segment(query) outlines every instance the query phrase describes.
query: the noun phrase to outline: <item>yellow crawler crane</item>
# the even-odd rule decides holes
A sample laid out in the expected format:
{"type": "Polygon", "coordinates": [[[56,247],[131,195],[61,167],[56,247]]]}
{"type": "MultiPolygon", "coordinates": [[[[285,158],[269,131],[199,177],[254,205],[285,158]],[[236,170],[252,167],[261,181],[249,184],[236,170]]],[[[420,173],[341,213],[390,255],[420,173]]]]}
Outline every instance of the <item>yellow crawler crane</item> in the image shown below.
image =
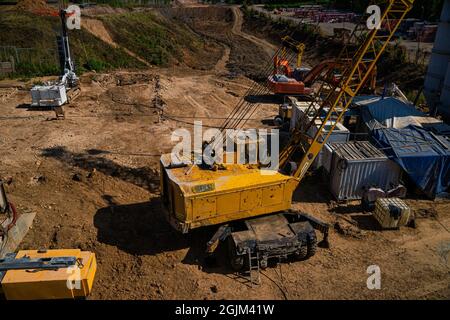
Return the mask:
{"type": "Polygon", "coordinates": [[[209,170],[197,165],[173,164],[171,154],[161,156],[161,195],[168,219],[172,226],[184,233],[201,226],[222,225],[207,246],[207,252],[213,252],[221,240],[229,239],[231,260],[233,268],[240,269],[246,260],[252,278],[252,270],[267,266],[268,258],[275,257],[282,258],[294,253],[298,258],[303,259],[314,254],[316,247],[316,238],[311,226],[327,233],[327,226],[310,216],[289,212],[293,193],[336,126],[370,75],[400,24],[413,5],[414,0],[389,0],[378,3],[381,10],[379,25],[387,25],[388,31],[377,28],[358,33],[356,28],[351,38],[362,38],[356,53],[350,54],[348,45],[344,48],[338,60],[345,65],[341,80],[330,90],[323,87],[315,94],[306,115],[314,114],[309,124],[305,128],[294,130],[289,143],[280,155],[279,170],[270,176],[262,174],[263,168],[238,164],[221,164],[219,170],[209,170]],[[317,124],[318,119],[321,124],[315,136],[307,136],[308,128],[317,124]],[[331,129],[326,134],[324,128],[332,122],[331,129]]]}

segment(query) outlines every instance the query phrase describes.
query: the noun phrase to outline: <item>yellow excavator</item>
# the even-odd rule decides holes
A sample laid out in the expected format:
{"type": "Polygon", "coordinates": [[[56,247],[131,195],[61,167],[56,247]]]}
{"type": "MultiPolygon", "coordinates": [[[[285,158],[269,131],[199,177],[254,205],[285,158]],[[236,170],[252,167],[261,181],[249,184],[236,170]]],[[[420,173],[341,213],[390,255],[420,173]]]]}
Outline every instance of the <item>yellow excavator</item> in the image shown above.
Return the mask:
{"type": "MultiPolygon", "coordinates": [[[[211,167],[189,163],[173,162],[174,155],[168,154],[162,155],[160,162],[161,172],[161,196],[167,218],[171,225],[181,232],[186,233],[200,227],[218,225],[218,230],[207,245],[207,253],[213,253],[220,241],[228,241],[231,265],[236,269],[241,269],[245,264],[251,272],[266,267],[270,258],[284,258],[293,255],[300,259],[304,259],[315,254],[317,243],[314,227],[323,232],[325,241],[327,240],[328,226],[311,216],[290,211],[293,194],[336,126],[341,120],[355,97],[366,82],[403,19],[413,6],[414,0],[388,0],[379,2],[381,13],[379,25],[386,23],[390,28],[387,33],[375,27],[362,33],[356,27],[350,40],[351,45],[344,48],[337,61],[345,66],[339,82],[334,84],[331,90],[322,86],[313,97],[305,115],[311,115],[307,120],[308,125],[297,128],[292,132],[289,143],[280,153],[278,169],[270,174],[264,174],[267,169],[262,166],[235,163],[231,164],[223,163],[211,167]],[[319,125],[314,136],[308,136],[309,128],[319,125]],[[355,51],[351,52],[350,48],[355,46],[355,42],[360,44],[355,51]]],[[[331,69],[327,77],[334,76],[331,69]]]]}

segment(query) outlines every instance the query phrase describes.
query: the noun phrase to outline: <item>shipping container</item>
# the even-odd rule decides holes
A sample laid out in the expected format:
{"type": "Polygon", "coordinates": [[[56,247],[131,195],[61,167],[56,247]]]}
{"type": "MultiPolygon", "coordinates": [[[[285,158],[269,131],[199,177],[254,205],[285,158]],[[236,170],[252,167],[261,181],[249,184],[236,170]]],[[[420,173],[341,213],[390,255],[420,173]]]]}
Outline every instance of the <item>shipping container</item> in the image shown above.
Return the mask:
{"type": "Polygon", "coordinates": [[[396,163],[388,159],[384,153],[367,141],[354,141],[340,144],[335,144],[330,169],[330,185],[331,191],[335,198],[340,201],[353,200],[361,199],[364,191],[371,187],[376,187],[388,191],[399,184],[401,169],[396,163]]]}
{"type": "Polygon", "coordinates": [[[322,166],[324,170],[328,177],[329,175],[331,170],[331,166],[332,162],[333,152],[336,146],[339,146],[339,143],[326,143],[323,148],[322,151],[322,158],[321,163],[322,161],[322,166]]]}
{"type": "MultiPolygon", "coordinates": [[[[305,117],[305,114],[311,102],[303,102],[295,101],[295,103],[292,103],[292,115],[290,123],[290,131],[292,132],[298,124],[299,130],[303,130],[312,118],[310,117],[305,117]],[[298,122],[303,119],[302,123],[298,122]]],[[[342,142],[346,142],[350,140],[350,132],[342,123],[338,123],[328,139],[327,143],[342,142]]],[[[322,159],[324,151],[323,149],[316,158],[312,165],[312,169],[316,170],[322,167],[323,163],[322,159]]],[[[322,120],[316,118],[316,126],[310,128],[307,133],[310,137],[314,137],[320,125],[322,120]]],[[[332,124],[329,120],[325,126],[324,130],[325,134],[330,131],[332,124]]],[[[316,104],[315,108],[317,109],[320,107],[316,104]]],[[[325,108],[324,115],[327,111],[325,108]]]]}
{"type": "MultiPolygon", "coordinates": [[[[339,142],[344,143],[350,141],[350,132],[342,123],[337,123],[335,128],[332,132],[330,136],[327,141],[329,143],[334,143],[339,142]]],[[[325,151],[323,148],[318,155],[314,161],[312,165],[312,170],[317,170],[323,166],[324,159],[323,159],[325,151]]],[[[313,137],[317,132],[321,122],[321,120],[316,120],[316,126],[309,129],[308,134],[309,136],[313,137]]],[[[326,135],[331,129],[332,124],[329,120],[324,127],[324,135],[326,135]]]]}
{"type": "Polygon", "coordinates": [[[312,102],[303,102],[295,101],[292,105],[292,114],[290,122],[290,131],[294,130],[297,124],[304,116],[306,111],[311,103],[312,102]]]}

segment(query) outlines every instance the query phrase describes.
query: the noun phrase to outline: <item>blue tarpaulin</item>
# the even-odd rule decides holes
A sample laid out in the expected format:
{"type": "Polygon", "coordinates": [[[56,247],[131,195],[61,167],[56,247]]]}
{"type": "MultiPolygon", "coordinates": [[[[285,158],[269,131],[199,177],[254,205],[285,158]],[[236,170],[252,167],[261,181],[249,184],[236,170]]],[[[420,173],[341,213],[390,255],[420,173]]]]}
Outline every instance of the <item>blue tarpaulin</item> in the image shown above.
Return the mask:
{"type": "Polygon", "coordinates": [[[403,129],[387,128],[379,128],[372,131],[373,138],[389,157],[400,165],[413,181],[428,197],[433,198],[439,193],[447,191],[450,185],[450,142],[443,137],[436,136],[422,128],[415,126],[409,126],[403,129]]]}
{"type": "Polygon", "coordinates": [[[411,104],[394,97],[368,96],[359,96],[354,98],[354,104],[360,107],[361,116],[363,121],[370,130],[386,127],[389,128],[396,128],[398,129],[406,127],[410,125],[420,125],[434,123],[440,123],[441,121],[431,117],[426,116],[425,114],[418,110],[411,104]]]}

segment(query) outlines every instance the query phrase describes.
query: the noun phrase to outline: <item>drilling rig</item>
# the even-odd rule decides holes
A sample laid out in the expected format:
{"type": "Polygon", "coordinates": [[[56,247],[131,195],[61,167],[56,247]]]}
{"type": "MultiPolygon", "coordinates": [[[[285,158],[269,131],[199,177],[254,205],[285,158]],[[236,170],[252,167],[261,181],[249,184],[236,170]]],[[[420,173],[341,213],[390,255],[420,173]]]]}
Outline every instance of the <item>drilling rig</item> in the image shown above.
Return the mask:
{"type": "Polygon", "coordinates": [[[61,31],[57,38],[59,60],[61,72],[58,82],[50,82],[43,85],[36,85],[31,89],[32,107],[51,107],[55,108],[60,107],[76,98],[81,92],[78,82],[78,78],[75,72],[74,62],[71,58],[68,30],[67,29],[67,18],[73,14],[64,9],[60,9],[59,12],[55,11],[42,13],[40,12],[35,12],[38,14],[42,14],[54,16],[59,16],[61,23],[61,31]]]}

